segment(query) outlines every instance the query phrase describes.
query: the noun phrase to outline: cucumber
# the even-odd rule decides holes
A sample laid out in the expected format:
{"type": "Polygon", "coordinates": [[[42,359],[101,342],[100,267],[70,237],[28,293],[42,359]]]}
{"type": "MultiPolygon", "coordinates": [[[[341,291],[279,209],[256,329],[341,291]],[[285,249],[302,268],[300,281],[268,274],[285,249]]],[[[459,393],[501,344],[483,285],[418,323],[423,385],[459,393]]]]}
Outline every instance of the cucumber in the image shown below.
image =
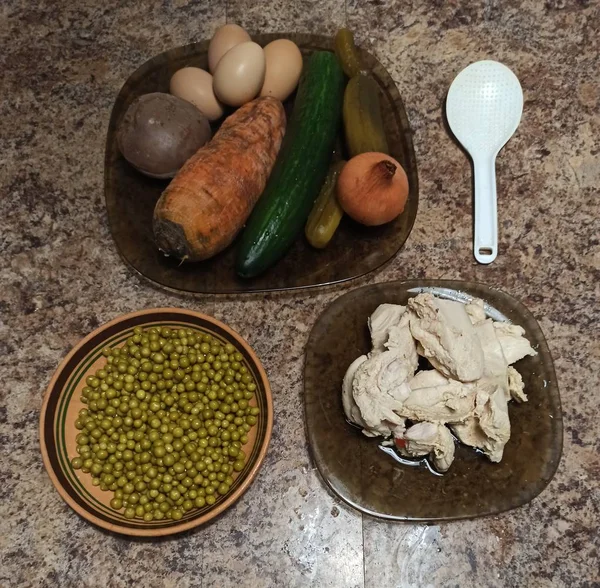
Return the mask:
{"type": "Polygon", "coordinates": [[[341,125],[343,97],[345,78],[338,61],[332,52],[317,51],[310,56],[305,65],[293,110],[279,155],[264,192],[253,211],[241,236],[237,252],[236,269],[239,276],[246,278],[253,277],[263,272],[281,258],[303,229],[314,202],[327,174],[338,131],[341,125]]]}

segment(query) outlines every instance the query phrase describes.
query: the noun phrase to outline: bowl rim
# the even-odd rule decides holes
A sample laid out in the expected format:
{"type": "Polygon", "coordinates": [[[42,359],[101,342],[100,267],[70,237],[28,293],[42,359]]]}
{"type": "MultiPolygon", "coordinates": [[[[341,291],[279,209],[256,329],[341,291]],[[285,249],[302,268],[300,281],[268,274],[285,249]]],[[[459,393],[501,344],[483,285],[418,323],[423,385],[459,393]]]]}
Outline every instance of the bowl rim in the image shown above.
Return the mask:
{"type": "Polygon", "coordinates": [[[65,502],[80,516],[98,526],[109,531],[137,537],[157,537],[179,533],[194,528],[207,522],[221,514],[241,497],[255,479],[264,461],[272,435],[273,421],[273,402],[271,388],[265,371],[258,357],[247,341],[238,333],[230,327],[217,319],[201,312],[173,307],[158,307],[122,314],[101,325],[79,341],[63,359],[54,372],[44,394],[39,421],[40,448],[45,469],[53,485],[65,502]],[[267,407],[265,434],[255,463],[238,488],[221,503],[197,518],[177,524],[157,529],[132,528],[106,522],[83,508],[73,500],[57,477],[51,464],[45,439],[45,423],[48,404],[57,380],[73,356],[90,340],[111,327],[131,318],[158,313],[179,314],[183,317],[192,316],[206,321],[217,326],[229,334],[246,352],[254,364],[264,387],[267,407]]]}

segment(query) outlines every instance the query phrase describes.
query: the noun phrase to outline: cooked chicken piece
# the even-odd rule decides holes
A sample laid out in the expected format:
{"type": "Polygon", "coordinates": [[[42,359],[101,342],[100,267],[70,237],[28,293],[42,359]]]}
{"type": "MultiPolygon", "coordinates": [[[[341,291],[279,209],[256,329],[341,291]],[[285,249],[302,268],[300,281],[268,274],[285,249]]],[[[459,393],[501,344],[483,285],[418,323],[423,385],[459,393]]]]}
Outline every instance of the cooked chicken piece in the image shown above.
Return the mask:
{"type": "Polygon", "coordinates": [[[348,420],[363,428],[362,433],[369,437],[375,437],[383,434],[387,436],[391,434],[398,436],[402,436],[405,428],[403,421],[401,425],[390,423],[384,423],[376,430],[371,430],[362,418],[360,410],[354,401],[353,392],[353,382],[355,374],[359,366],[369,359],[364,355],[356,359],[349,367],[343,379],[342,394],[342,399],[344,411],[348,420]]]}
{"type": "Polygon", "coordinates": [[[394,412],[402,407],[404,399],[408,397],[410,390],[407,383],[408,377],[413,375],[411,369],[399,355],[394,350],[389,350],[371,356],[358,367],[353,379],[352,390],[354,400],[361,414],[367,429],[385,436],[389,436],[393,429],[399,425],[404,426],[404,419],[394,412]]]}
{"type": "Polygon", "coordinates": [[[487,317],[485,312],[483,300],[475,298],[469,303],[465,305],[465,309],[473,325],[476,325],[486,320],[487,317]]]}
{"type": "Polygon", "coordinates": [[[455,448],[454,440],[450,432],[445,426],[428,422],[420,422],[407,429],[404,435],[405,446],[399,448],[400,453],[408,457],[417,457],[431,454],[434,466],[438,471],[443,472],[447,471],[452,463],[454,458],[455,448]]]}
{"type": "Polygon", "coordinates": [[[342,400],[344,411],[348,420],[362,427],[367,427],[363,420],[359,409],[354,400],[352,390],[352,386],[355,374],[359,366],[367,360],[367,355],[362,355],[352,362],[348,368],[343,379],[342,388],[342,400]]]}
{"type": "Polygon", "coordinates": [[[480,341],[484,356],[484,367],[483,380],[488,384],[501,387],[505,394],[507,400],[510,400],[509,384],[508,379],[508,363],[505,357],[499,340],[491,319],[487,319],[475,325],[475,330],[480,341]]]}
{"type": "Polygon", "coordinates": [[[503,389],[499,387],[490,395],[479,390],[477,397],[475,413],[479,420],[479,426],[488,439],[482,448],[491,461],[498,462],[502,459],[504,447],[510,438],[510,422],[508,412],[507,400],[503,389]]]}
{"type": "Polygon", "coordinates": [[[497,336],[497,332],[491,319],[487,319],[475,325],[475,331],[479,339],[483,353],[484,361],[484,365],[483,376],[487,378],[493,378],[504,383],[507,388],[507,371],[508,363],[503,353],[503,349],[497,336]]]}
{"type": "Polygon", "coordinates": [[[409,381],[410,394],[400,408],[395,409],[398,414],[413,421],[426,421],[440,424],[461,422],[468,418],[474,409],[475,397],[475,388],[471,385],[449,379],[435,370],[421,371],[409,381]]]}
{"type": "Polygon", "coordinates": [[[349,367],[343,380],[342,399],[347,418],[361,427],[366,436],[384,436],[383,444],[394,444],[394,439],[404,439],[406,447],[398,447],[402,454],[410,456],[431,455],[435,467],[442,472],[449,468],[454,458],[454,441],[446,423],[463,443],[481,449],[492,462],[502,460],[504,448],[510,437],[510,425],[507,402],[512,398],[519,402],[527,401],[522,376],[509,365],[528,355],[536,355],[520,326],[494,321],[486,316],[483,300],[475,299],[468,304],[437,298],[425,292],[409,300],[407,307],[391,304],[380,304],[369,320],[373,349],[368,355],[359,357],[349,367]],[[418,354],[427,357],[435,369],[415,373],[418,367],[418,354]],[[406,431],[406,419],[416,423],[406,431]]]}
{"type": "Polygon", "coordinates": [[[407,397],[410,392],[406,381],[412,377],[418,366],[418,359],[415,342],[410,332],[408,314],[405,307],[385,304],[379,307],[372,316],[373,334],[374,338],[385,336],[386,341],[379,351],[372,352],[367,356],[362,356],[353,362],[346,372],[343,384],[343,402],[345,413],[350,420],[363,428],[363,432],[368,436],[385,435],[401,435],[404,431],[404,420],[396,415],[391,416],[385,410],[378,414],[374,407],[374,401],[378,399],[396,406],[407,397]],[[354,399],[354,385],[359,388],[358,394],[361,398],[361,407],[365,405],[370,407],[368,420],[363,417],[362,410],[354,399]],[[369,362],[362,372],[361,381],[355,384],[356,374],[359,368],[369,362]],[[368,381],[374,382],[378,390],[370,389],[367,395],[364,391],[368,381]],[[367,371],[371,376],[365,378],[367,371]],[[382,326],[387,320],[387,326],[382,326]]]}
{"type": "Polygon", "coordinates": [[[449,426],[461,442],[469,446],[477,448],[483,447],[487,439],[485,433],[482,431],[477,418],[473,416],[469,416],[463,423],[457,423],[449,426]]]}
{"type": "Polygon", "coordinates": [[[498,338],[501,345],[508,364],[511,365],[526,356],[534,356],[538,354],[531,346],[528,340],[524,337],[525,331],[522,327],[508,323],[500,322],[493,323],[498,338]]]}
{"type": "Polygon", "coordinates": [[[409,382],[410,390],[415,390],[424,388],[428,388],[445,385],[451,380],[438,371],[434,369],[432,370],[423,370],[415,374],[413,378],[409,382]]]}
{"type": "Polygon", "coordinates": [[[410,313],[406,312],[400,318],[399,323],[389,329],[389,336],[385,344],[385,347],[396,352],[405,362],[409,371],[410,378],[418,368],[418,355],[415,341],[410,330],[410,313]]]}
{"type": "Polygon", "coordinates": [[[483,451],[492,462],[498,462],[502,459],[504,447],[510,437],[510,425],[507,402],[504,390],[500,387],[494,388],[490,385],[480,384],[478,388],[475,406],[474,416],[468,419],[464,423],[451,426],[459,440],[468,445],[479,448],[483,451]]]}
{"type": "Polygon", "coordinates": [[[445,375],[467,383],[479,379],[483,373],[483,354],[478,337],[463,303],[436,298],[428,293],[422,293],[408,301],[409,308],[415,313],[410,320],[410,328],[413,336],[419,343],[418,352],[428,358],[432,365],[445,375]]]}
{"type": "Polygon", "coordinates": [[[406,307],[401,305],[389,304],[380,304],[368,320],[368,325],[371,335],[373,351],[379,352],[385,350],[385,344],[388,340],[390,329],[400,323],[400,319],[406,313],[406,307]]]}
{"type": "Polygon", "coordinates": [[[508,376],[508,385],[510,397],[519,403],[528,401],[527,396],[524,391],[524,383],[521,375],[513,366],[509,366],[507,370],[508,376]]]}

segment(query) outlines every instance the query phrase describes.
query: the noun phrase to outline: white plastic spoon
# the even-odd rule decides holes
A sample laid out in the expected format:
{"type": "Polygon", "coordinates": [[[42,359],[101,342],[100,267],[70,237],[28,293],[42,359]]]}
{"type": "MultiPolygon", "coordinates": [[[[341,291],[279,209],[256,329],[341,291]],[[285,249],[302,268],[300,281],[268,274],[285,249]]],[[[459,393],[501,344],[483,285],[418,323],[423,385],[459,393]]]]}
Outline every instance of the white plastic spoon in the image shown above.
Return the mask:
{"type": "Polygon", "coordinates": [[[508,67],[496,61],[486,60],[471,64],[459,73],[451,85],[446,99],[446,112],[449,125],[454,135],[469,153],[473,161],[475,184],[474,211],[474,256],[479,263],[488,264],[496,259],[498,248],[498,234],[495,162],[497,154],[515,132],[520,122],[523,106],[523,93],[518,79],[508,67]]]}

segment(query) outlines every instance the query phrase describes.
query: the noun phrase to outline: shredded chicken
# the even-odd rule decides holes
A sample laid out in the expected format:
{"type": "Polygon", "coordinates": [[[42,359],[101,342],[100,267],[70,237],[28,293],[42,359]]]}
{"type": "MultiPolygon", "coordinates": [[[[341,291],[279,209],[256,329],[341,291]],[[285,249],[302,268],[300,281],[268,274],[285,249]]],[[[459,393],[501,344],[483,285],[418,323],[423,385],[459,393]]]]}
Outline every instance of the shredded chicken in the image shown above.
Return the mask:
{"type": "Polygon", "coordinates": [[[409,313],[405,313],[400,318],[399,323],[389,328],[388,338],[384,345],[388,349],[397,353],[400,358],[406,363],[407,369],[412,377],[418,366],[418,356],[416,344],[410,330],[410,318],[409,313]]]}
{"type": "Polygon", "coordinates": [[[482,390],[478,392],[476,401],[475,412],[480,427],[486,438],[481,448],[491,461],[495,462],[499,462],[502,458],[504,447],[510,437],[510,422],[508,412],[507,400],[503,389],[498,387],[490,395],[488,391],[482,390]]]}
{"type": "Polygon", "coordinates": [[[443,472],[448,470],[454,459],[455,447],[453,438],[450,432],[445,426],[428,422],[419,422],[406,430],[404,436],[405,446],[399,448],[400,453],[408,457],[415,457],[431,455],[434,465],[438,471],[443,472]]]}
{"type": "Polygon", "coordinates": [[[473,412],[475,400],[475,391],[471,385],[449,379],[435,370],[421,371],[409,381],[410,394],[405,400],[400,408],[395,410],[402,416],[412,421],[427,421],[440,424],[462,422],[473,412]]]}
{"type": "Polygon", "coordinates": [[[479,338],[484,357],[484,371],[482,379],[478,382],[485,382],[489,388],[490,385],[500,387],[503,391],[507,400],[510,399],[508,376],[508,364],[497,336],[491,319],[487,319],[478,323],[475,327],[476,332],[479,338]]]}
{"type": "Polygon", "coordinates": [[[482,448],[487,441],[487,437],[480,427],[478,418],[474,416],[470,416],[463,422],[450,425],[450,427],[460,441],[466,445],[476,448],[482,448]]]}
{"type": "Polygon", "coordinates": [[[481,299],[473,299],[472,301],[465,305],[465,309],[473,325],[476,325],[486,320],[487,317],[485,312],[484,303],[481,299]]]}
{"type": "Polygon", "coordinates": [[[368,324],[371,335],[373,352],[385,351],[385,344],[388,340],[391,329],[399,324],[401,318],[406,312],[406,307],[400,305],[390,304],[380,304],[368,320],[368,324]]]}
{"type": "Polygon", "coordinates": [[[524,337],[525,331],[522,327],[508,323],[500,322],[494,322],[493,324],[504,354],[509,365],[510,365],[527,356],[534,356],[538,354],[531,346],[528,340],[524,337]]]}
{"type": "Polygon", "coordinates": [[[408,306],[414,313],[410,321],[411,334],[419,343],[418,352],[427,358],[434,367],[447,376],[465,382],[477,380],[482,376],[484,364],[483,354],[474,328],[463,304],[455,301],[439,299],[428,293],[422,293],[409,300],[408,306]]]}
{"type": "MultiPolygon", "coordinates": [[[[359,366],[367,360],[367,355],[362,355],[352,362],[348,368],[344,377],[342,387],[342,402],[345,414],[348,420],[363,428],[367,427],[362,418],[360,410],[356,404],[353,397],[353,383],[356,372],[359,366]]],[[[377,436],[375,434],[371,436],[377,436]]]]}
{"type": "Polygon", "coordinates": [[[387,437],[391,434],[393,429],[399,425],[404,426],[405,419],[397,414],[410,392],[407,382],[408,377],[412,374],[400,357],[392,349],[371,356],[358,367],[353,380],[352,389],[354,401],[359,409],[367,429],[387,437]]]}
{"type": "Polygon", "coordinates": [[[388,444],[395,442],[391,438],[404,440],[404,447],[397,445],[403,454],[412,456],[429,455],[438,471],[447,471],[454,458],[454,440],[447,425],[463,443],[481,449],[492,462],[500,461],[511,432],[507,403],[512,399],[518,402],[527,401],[522,377],[512,364],[528,355],[536,355],[525,335],[525,331],[519,326],[495,321],[487,317],[483,301],[476,299],[467,304],[438,298],[425,292],[410,299],[407,306],[382,303],[368,320],[373,347],[371,352],[358,358],[348,368],[342,385],[342,401],[347,418],[358,425],[366,436],[383,436],[388,444]],[[418,354],[426,357],[435,369],[424,370],[415,374],[418,367],[418,354]],[[406,420],[415,423],[405,430],[406,420]]]}
{"type": "Polygon", "coordinates": [[[524,383],[521,375],[513,366],[509,366],[507,370],[508,376],[508,386],[510,397],[516,401],[520,403],[527,402],[528,398],[524,391],[524,383]]]}

